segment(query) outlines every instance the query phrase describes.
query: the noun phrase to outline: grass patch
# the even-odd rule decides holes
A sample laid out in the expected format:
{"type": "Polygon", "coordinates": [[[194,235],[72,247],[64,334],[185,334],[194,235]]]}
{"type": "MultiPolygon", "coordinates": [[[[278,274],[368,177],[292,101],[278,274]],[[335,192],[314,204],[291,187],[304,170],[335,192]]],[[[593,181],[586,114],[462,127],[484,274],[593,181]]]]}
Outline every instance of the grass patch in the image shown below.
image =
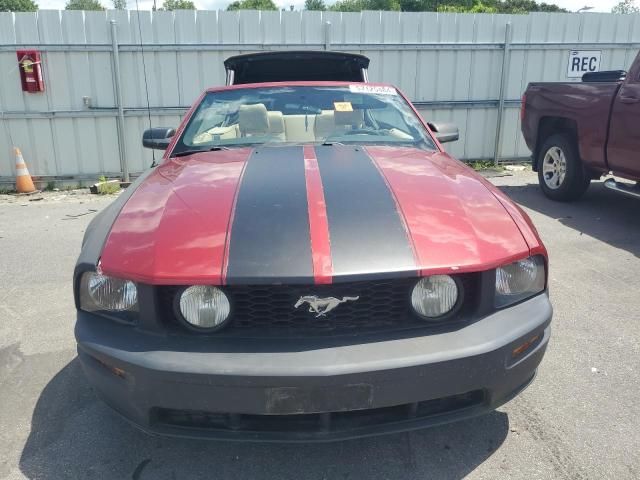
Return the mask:
{"type": "Polygon", "coordinates": [[[63,188],[63,190],[67,191],[71,191],[76,190],[83,189],[84,187],[81,181],[78,184],[74,185],[68,185],[63,188]]]}
{"type": "Polygon", "coordinates": [[[15,190],[11,188],[8,188],[0,187],[0,194],[11,194],[15,192],[15,190]]]}
{"type": "MultiPolygon", "coordinates": [[[[119,183],[105,183],[98,185],[98,194],[103,195],[115,194],[120,191],[120,187],[119,183]]],[[[106,182],[108,181],[104,175],[99,178],[99,182],[106,182]]]]}
{"type": "Polygon", "coordinates": [[[489,160],[482,161],[478,161],[470,162],[468,165],[472,168],[477,171],[488,170],[495,170],[500,171],[504,170],[504,167],[500,165],[500,164],[496,166],[493,161],[489,160]]]}

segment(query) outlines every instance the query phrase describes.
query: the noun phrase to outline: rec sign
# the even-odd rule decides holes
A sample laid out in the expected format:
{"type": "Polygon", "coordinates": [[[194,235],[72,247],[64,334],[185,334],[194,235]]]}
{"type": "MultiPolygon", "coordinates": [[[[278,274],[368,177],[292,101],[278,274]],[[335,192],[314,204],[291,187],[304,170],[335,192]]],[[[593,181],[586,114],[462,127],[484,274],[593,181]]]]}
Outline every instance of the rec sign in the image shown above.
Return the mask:
{"type": "Polygon", "coordinates": [[[574,51],[569,52],[568,72],[567,75],[570,78],[581,78],[585,73],[598,72],[600,69],[601,51],[574,51]]]}

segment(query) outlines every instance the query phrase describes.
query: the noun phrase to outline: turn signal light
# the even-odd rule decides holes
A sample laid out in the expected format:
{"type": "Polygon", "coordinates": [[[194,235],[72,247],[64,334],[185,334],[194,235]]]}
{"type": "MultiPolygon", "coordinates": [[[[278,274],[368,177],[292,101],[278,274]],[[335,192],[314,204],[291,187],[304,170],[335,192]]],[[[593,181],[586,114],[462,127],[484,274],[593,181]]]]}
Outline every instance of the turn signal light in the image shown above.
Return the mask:
{"type": "Polygon", "coordinates": [[[96,361],[99,364],[104,368],[114,375],[121,378],[125,378],[126,374],[126,373],[123,369],[116,367],[112,366],[97,358],[93,357],[96,361]]]}
{"type": "Polygon", "coordinates": [[[519,346],[512,350],[512,358],[515,358],[521,355],[525,352],[531,347],[537,343],[540,338],[540,334],[539,334],[532,337],[519,346]]]}

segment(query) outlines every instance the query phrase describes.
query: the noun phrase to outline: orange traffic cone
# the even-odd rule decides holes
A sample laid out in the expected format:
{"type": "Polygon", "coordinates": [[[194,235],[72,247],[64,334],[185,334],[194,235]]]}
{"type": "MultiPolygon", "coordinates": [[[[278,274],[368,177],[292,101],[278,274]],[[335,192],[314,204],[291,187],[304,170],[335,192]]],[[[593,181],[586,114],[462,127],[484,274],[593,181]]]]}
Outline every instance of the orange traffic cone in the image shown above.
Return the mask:
{"type": "Polygon", "coordinates": [[[32,193],[37,191],[30,175],[27,167],[25,163],[21,152],[19,148],[15,147],[14,146],[14,150],[16,159],[16,191],[19,193],[32,193]]]}

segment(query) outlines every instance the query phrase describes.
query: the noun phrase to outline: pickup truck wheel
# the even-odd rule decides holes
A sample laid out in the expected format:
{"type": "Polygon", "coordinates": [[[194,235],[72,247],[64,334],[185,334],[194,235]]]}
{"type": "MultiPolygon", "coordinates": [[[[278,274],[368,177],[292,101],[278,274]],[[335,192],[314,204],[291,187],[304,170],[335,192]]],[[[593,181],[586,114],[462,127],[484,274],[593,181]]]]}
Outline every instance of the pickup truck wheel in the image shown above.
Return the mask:
{"type": "Polygon", "coordinates": [[[575,143],[567,134],[554,134],[546,139],[541,148],[538,158],[538,174],[540,187],[546,196],[556,201],[569,201],[578,199],[586,190],[590,183],[590,179],[586,174],[580,160],[575,143]]]}

